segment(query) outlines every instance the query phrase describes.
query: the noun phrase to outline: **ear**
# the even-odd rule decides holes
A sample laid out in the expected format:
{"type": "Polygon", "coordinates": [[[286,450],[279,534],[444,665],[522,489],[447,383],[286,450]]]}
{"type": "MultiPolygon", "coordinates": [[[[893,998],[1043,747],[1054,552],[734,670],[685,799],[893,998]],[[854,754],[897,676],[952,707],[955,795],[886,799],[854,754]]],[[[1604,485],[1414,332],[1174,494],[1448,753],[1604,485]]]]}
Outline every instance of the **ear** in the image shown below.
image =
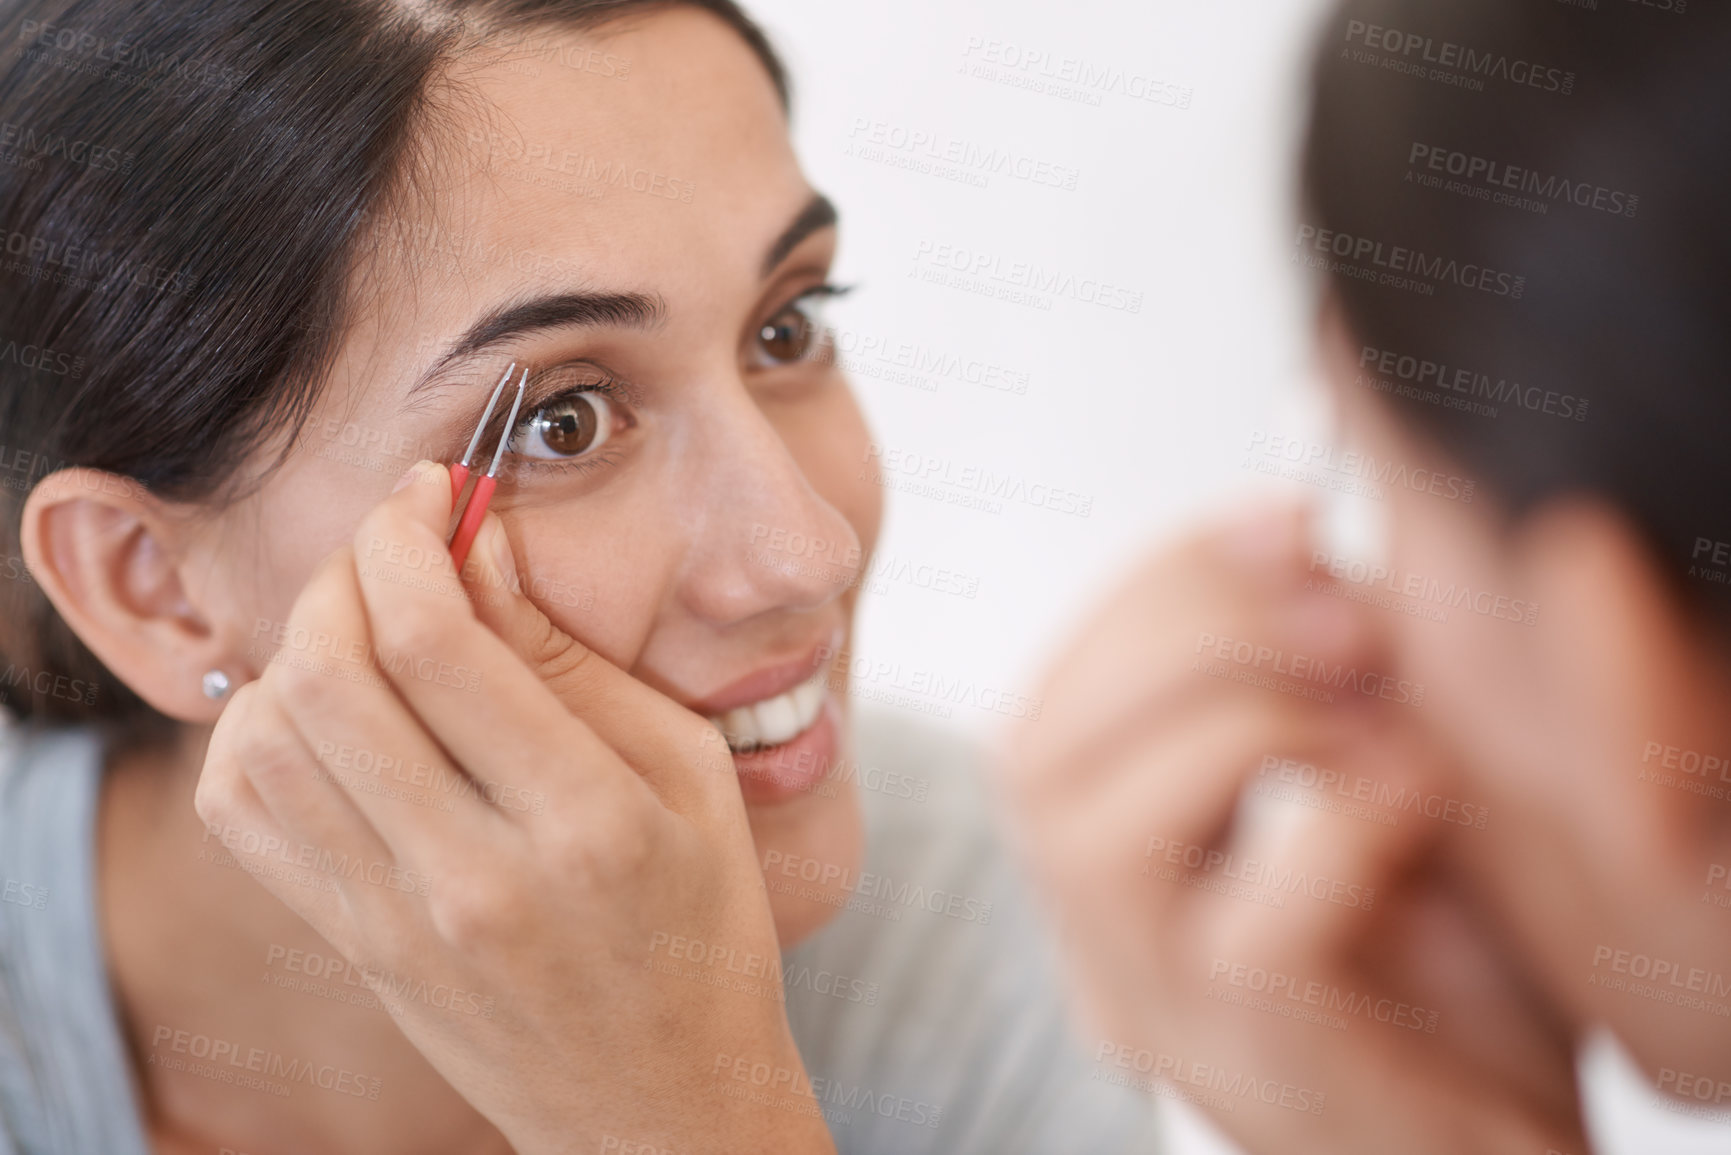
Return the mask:
{"type": "Polygon", "coordinates": [[[189,600],[183,580],[185,513],[155,498],[139,483],[109,472],[68,467],[40,479],[25,501],[20,531],[22,552],[34,579],[69,626],[104,665],[159,712],[183,722],[213,724],[229,695],[214,701],[203,692],[205,672],[221,669],[235,686],[246,678],[228,639],[221,638],[189,600]]]}
{"type": "MultiPolygon", "coordinates": [[[[1702,854],[1731,836],[1731,809],[1694,791],[1656,785],[1656,778],[1690,778],[1673,759],[1667,771],[1665,749],[1711,754],[1725,750],[1731,737],[1726,708],[1731,699],[1731,667],[1720,631],[1705,628],[1700,615],[1677,590],[1682,564],[1674,575],[1625,515],[1599,501],[1575,498],[1554,500],[1529,514],[1516,531],[1515,560],[1552,628],[1545,630],[1547,672],[1592,723],[1607,774],[1557,785],[1598,805],[1587,815],[1611,861],[1679,870],[1691,885],[1699,884],[1702,854]],[[1621,841],[1624,853],[1611,853],[1621,841]]],[[[1724,786],[1704,768],[1693,775],[1710,788],[1724,786]]]]}

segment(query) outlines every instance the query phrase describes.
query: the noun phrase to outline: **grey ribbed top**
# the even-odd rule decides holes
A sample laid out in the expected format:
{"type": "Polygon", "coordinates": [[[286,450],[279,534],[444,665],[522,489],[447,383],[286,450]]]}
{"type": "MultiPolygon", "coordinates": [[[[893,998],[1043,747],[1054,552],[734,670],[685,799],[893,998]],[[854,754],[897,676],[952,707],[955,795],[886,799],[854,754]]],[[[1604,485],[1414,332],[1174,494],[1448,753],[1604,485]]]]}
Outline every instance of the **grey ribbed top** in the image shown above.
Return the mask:
{"type": "MultiPolygon", "coordinates": [[[[1132,1092],[1101,1081],[1067,1030],[1044,935],[989,827],[971,748],[941,731],[868,712],[858,720],[855,751],[867,819],[868,857],[856,879],[853,908],[783,958],[790,1021],[841,1155],[992,1155],[1157,1152],[1154,1108],[1132,1092]]],[[[94,887],[95,819],[103,760],[94,732],[0,727],[0,1091],[0,1155],[149,1155],[106,974],[94,887]]]]}

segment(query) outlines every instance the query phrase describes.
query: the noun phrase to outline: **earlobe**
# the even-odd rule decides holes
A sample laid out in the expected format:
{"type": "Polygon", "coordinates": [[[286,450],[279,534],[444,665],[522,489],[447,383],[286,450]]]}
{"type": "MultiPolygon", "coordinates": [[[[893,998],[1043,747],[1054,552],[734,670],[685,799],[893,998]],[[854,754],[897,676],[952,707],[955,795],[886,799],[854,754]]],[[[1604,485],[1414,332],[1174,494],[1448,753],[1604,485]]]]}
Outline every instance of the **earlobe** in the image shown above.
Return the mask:
{"type": "Polygon", "coordinates": [[[63,619],[102,663],[158,712],[188,723],[209,723],[220,713],[221,702],[208,697],[202,681],[209,670],[239,673],[222,640],[188,599],[178,562],[179,518],[136,481],[99,470],[69,467],[41,479],[24,503],[19,542],[32,576],[63,619]]]}

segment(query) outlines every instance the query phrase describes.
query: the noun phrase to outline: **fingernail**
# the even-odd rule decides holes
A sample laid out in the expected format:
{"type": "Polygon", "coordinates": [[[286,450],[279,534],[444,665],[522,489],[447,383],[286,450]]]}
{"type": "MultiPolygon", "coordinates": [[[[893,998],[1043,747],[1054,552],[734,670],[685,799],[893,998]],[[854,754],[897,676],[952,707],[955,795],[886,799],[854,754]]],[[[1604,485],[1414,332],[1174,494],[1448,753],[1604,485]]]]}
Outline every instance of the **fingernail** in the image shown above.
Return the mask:
{"type": "Polygon", "coordinates": [[[422,468],[427,463],[423,460],[415,463],[398,479],[391,492],[394,494],[419,481],[422,473],[422,468]]]}

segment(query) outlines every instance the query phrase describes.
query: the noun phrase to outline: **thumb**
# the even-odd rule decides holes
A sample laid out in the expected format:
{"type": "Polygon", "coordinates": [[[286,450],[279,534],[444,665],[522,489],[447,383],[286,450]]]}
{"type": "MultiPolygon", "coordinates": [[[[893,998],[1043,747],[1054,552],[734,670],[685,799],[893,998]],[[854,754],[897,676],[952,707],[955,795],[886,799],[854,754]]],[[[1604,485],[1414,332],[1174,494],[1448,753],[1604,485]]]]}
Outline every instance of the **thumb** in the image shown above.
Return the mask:
{"type": "Polygon", "coordinates": [[[613,664],[567,632],[527,595],[503,521],[490,510],[485,516],[462,576],[478,618],[524,660],[569,712],[579,717],[661,793],[673,778],[690,778],[690,767],[713,772],[698,777],[731,786],[736,775],[724,736],[708,721],[613,664]]]}

